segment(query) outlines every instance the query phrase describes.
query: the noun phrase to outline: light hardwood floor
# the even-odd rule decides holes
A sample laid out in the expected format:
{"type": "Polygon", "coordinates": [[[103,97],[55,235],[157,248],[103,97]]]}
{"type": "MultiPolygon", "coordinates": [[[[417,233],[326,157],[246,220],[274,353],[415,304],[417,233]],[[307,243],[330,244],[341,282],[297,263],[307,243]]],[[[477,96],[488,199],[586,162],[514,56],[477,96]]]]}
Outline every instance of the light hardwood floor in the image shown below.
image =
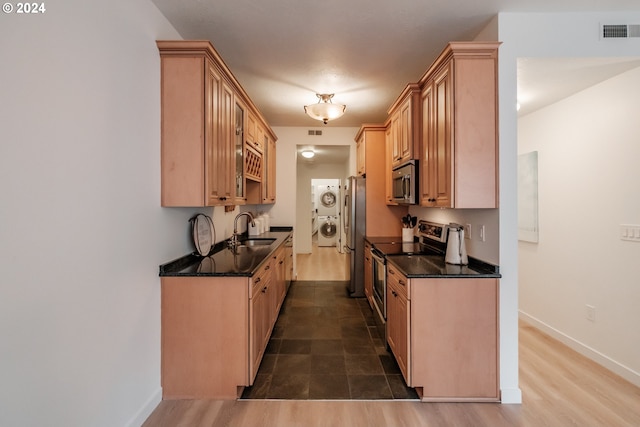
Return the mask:
{"type": "Polygon", "coordinates": [[[343,253],[339,253],[336,247],[318,247],[315,238],[312,244],[312,254],[296,254],[297,278],[298,281],[320,280],[333,281],[342,281],[349,280],[349,271],[347,263],[348,262],[347,255],[343,253]]]}
{"type": "Polygon", "coordinates": [[[206,426],[289,427],[339,426],[358,427],[392,426],[529,427],[547,426],[552,427],[625,427],[640,426],[640,388],[622,379],[525,323],[520,323],[520,385],[523,395],[523,405],[484,403],[424,403],[412,401],[258,401],[182,400],[161,402],[142,427],[175,426],[202,427],[206,426]]]}

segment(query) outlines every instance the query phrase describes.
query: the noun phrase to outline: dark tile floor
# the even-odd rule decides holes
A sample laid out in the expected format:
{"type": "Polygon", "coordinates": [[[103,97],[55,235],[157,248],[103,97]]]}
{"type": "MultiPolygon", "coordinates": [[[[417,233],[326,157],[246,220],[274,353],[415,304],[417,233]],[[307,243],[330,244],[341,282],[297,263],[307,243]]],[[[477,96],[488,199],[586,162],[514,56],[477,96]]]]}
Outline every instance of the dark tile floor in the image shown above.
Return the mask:
{"type": "Polygon", "coordinates": [[[380,338],[370,307],[364,298],[353,299],[347,295],[347,282],[322,282],[301,281],[292,283],[282,308],[253,386],[245,389],[241,399],[290,399],[294,400],[319,399],[418,399],[415,389],[407,387],[393,356],[386,348],[384,340],[380,338]]]}

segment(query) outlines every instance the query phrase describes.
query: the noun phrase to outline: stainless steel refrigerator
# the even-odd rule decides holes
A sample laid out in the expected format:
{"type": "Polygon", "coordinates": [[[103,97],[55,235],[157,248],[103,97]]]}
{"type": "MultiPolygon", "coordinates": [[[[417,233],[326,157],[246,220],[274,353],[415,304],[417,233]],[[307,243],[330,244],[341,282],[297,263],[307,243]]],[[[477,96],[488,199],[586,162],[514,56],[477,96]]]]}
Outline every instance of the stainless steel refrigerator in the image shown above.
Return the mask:
{"type": "Polygon", "coordinates": [[[351,297],[364,297],[364,239],[366,231],[365,226],[366,205],[365,204],[365,188],[366,182],[365,178],[352,176],[348,179],[344,202],[344,229],[346,237],[346,243],[344,246],[344,251],[347,255],[349,265],[350,275],[349,293],[351,297]]]}

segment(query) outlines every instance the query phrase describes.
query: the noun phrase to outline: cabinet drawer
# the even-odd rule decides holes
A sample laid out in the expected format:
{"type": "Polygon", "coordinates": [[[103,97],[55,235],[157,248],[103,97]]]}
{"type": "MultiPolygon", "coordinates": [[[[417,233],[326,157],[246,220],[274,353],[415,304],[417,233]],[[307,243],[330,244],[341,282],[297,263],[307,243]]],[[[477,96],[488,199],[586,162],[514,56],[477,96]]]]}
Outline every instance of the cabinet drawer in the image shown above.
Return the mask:
{"type": "Polygon", "coordinates": [[[398,271],[395,267],[388,265],[387,276],[388,286],[395,288],[397,292],[401,295],[406,299],[410,299],[409,297],[410,293],[409,291],[410,281],[403,274],[398,271]]]}
{"type": "Polygon", "coordinates": [[[259,292],[265,288],[269,286],[271,278],[271,263],[267,263],[261,267],[259,271],[252,277],[251,282],[252,291],[251,292],[252,299],[258,291],[259,292]]]}

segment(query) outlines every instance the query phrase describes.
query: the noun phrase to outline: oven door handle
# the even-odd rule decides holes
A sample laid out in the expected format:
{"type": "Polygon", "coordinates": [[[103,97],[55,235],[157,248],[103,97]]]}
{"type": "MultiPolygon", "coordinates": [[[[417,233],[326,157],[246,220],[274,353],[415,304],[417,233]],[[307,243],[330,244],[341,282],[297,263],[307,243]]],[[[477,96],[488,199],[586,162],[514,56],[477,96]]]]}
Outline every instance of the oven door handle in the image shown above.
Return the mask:
{"type": "Polygon", "coordinates": [[[385,260],[386,261],[382,253],[375,249],[371,249],[371,254],[375,261],[379,262],[380,263],[385,264],[385,260]]]}

